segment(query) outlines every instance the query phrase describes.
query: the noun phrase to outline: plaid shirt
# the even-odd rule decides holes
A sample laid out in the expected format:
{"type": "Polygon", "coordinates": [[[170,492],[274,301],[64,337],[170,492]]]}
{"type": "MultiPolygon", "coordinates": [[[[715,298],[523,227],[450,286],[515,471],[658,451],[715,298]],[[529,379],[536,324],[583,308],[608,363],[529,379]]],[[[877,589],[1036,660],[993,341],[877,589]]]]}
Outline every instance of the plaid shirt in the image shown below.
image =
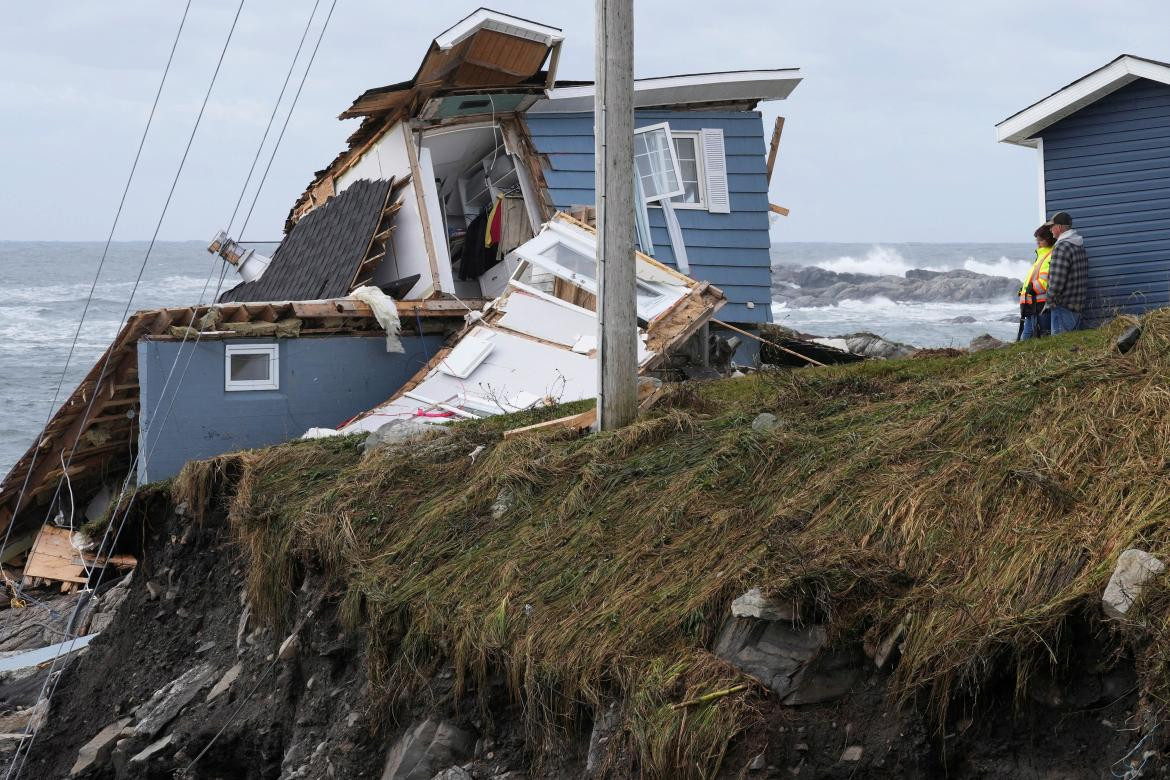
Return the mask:
{"type": "Polygon", "coordinates": [[[1087,289],[1087,256],[1082,242],[1070,239],[1081,237],[1070,230],[1065,233],[1057,240],[1050,257],[1047,303],[1049,307],[1059,306],[1079,313],[1084,309],[1087,289]]]}

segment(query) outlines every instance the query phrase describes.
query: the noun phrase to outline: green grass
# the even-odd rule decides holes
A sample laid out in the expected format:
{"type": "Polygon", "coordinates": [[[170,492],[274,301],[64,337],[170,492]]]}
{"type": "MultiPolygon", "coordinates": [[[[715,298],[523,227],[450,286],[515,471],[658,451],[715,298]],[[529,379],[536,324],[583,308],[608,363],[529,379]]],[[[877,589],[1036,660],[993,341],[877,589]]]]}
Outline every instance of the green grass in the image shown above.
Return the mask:
{"type": "MultiPolygon", "coordinates": [[[[940,713],[957,694],[975,691],[995,669],[1017,669],[1022,686],[1031,667],[1047,658],[1067,616],[1098,599],[1120,550],[1138,545],[1165,558],[1169,552],[1170,312],[1147,316],[1145,334],[1133,352],[1122,357],[1110,347],[1121,325],[960,357],[863,363],[680,386],[651,413],[624,430],[578,438],[558,431],[503,440],[499,432],[533,419],[461,423],[448,435],[363,456],[356,440],[318,440],[224,456],[188,466],[176,481],[174,498],[198,506],[221,499],[250,561],[248,584],[255,608],[275,623],[284,619],[305,568],[322,569],[339,594],[348,624],[369,630],[369,676],[387,704],[402,687],[420,687],[441,663],[454,662],[460,686],[477,689],[490,673],[502,670],[528,715],[533,749],[546,748],[574,714],[617,696],[628,702],[623,730],[647,777],[708,777],[717,771],[728,742],[750,723],[764,691],[757,687],[684,712],[668,705],[742,680],[707,651],[734,597],[751,587],[802,599],[836,636],[878,641],[906,617],[910,626],[893,682],[904,703],[922,694],[940,713]],[[763,434],[749,426],[762,410],[776,414],[783,424],[763,434]],[[498,519],[491,508],[502,493],[512,499],[498,519]]],[[[1142,631],[1170,639],[1170,592],[1142,631]]],[[[1152,655],[1145,664],[1147,692],[1161,691],[1169,662],[1152,655]]],[[[545,412],[549,417],[579,411],[588,405],[545,412]]]]}

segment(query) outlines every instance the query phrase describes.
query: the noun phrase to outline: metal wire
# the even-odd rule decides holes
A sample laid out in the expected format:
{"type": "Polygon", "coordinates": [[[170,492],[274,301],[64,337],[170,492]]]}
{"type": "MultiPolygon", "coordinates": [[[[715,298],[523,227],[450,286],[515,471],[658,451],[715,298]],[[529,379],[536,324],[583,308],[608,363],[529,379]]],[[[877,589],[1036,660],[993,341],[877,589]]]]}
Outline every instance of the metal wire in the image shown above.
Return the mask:
{"type": "MultiPolygon", "coordinates": [[[[134,298],[169,207],[209,101],[246,0],[240,0],[195,121],[187,142],[152,236],[128,299],[127,304],[121,319],[125,321],[129,313],[134,298]]],[[[36,732],[29,733],[30,729],[26,726],[26,739],[22,740],[14,754],[5,778],[19,778],[24,765],[23,761],[30,752],[36,737],[36,732]]],[[[38,699],[51,701],[60,677],[54,678],[54,672],[61,656],[61,648],[53,659],[38,699]],[[52,688],[48,687],[52,680],[52,688]]],[[[97,381],[99,385],[104,377],[113,353],[112,349],[107,351],[97,381]]],[[[83,415],[88,417],[97,394],[93,393],[83,415]]],[[[69,455],[68,463],[73,459],[80,437],[73,442],[69,455]]],[[[74,612],[74,619],[83,603],[80,598],[74,612]]],[[[96,589],[105,571],[103,567],[96,589]]]]}
{"type": "Polygon", "coordinates": [[[172,65],[177,47],[186,23],[192,0],[187,0],[157,89],[123,189],[107,239],[74,335],[40,435],[36,444],[16,501],[14,511],[0,546],[0,557],[7,546],[17,513],[21,507],[43,440],[44,432],[57,408],[59,398],[85,321],[118,224],[160,101],[161,95],[172,65]]]}

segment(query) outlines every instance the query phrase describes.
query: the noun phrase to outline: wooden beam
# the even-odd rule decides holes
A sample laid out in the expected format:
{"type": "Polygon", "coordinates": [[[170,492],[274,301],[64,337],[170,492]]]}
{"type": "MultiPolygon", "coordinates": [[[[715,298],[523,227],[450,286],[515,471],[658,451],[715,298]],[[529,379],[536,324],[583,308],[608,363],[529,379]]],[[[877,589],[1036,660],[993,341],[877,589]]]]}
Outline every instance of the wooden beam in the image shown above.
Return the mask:
{"type": "Polygon", "coordinates": [[[766,167],[767,179],[768,184],[770,184],[776,158],[785,121],[784,116],[779,116],[776,120],[770,144],[766,167]]]}
{"type": "Polygon", "coordinates": [[[525,434],[549,430],[553,430],[566,428],[580,431],[592,427],[596,419],[596,407],[584,412],[506,431],[503,435],[504,440],[525,434]]]}
{"type": "Polygon", "coordinates": [[[426,204],[420,166],[413,136],[407,124],[403,121],[402,126],[403,137],[407,153],[415,195],[423,232],[424,244],[432,277],[432,289],[437,292],[441,290],[437,254],[426,204]]]}
{"type": "Polygon", "coordinates": [[[769,208],[771,212],[787,217],[790,213],[788,208],[784,207],[774,204],[769,204],[769,208]]]}

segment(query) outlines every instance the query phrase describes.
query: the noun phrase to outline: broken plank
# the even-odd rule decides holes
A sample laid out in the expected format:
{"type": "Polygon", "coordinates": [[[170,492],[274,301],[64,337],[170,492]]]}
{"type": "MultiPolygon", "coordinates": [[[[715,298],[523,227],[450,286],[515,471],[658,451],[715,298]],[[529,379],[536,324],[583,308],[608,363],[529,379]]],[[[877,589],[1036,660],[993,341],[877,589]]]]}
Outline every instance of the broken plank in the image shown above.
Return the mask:
{"type": "Polygon", "coordinates": [[[776,120],[773,133],[770,144],[766,167],[767,181],[770,184],[776,158],[785,121],[785,117],[779,116],[776,120]]]}
{"type": "Polygon", "coordinates": [[[506,431],[503,435],[504,439],[512,438],[520,435],[547,430],[555,430],[564,428],[580,430],[591,427],[596,421],[596,408],[578,414],[567,416],[506,431]]]}
{"type": "Polygon", "coordinates": [[[779,215],[787,217],[790,213],[790,209],[774,204],[769,204],[770,211],[779,215]]]}

